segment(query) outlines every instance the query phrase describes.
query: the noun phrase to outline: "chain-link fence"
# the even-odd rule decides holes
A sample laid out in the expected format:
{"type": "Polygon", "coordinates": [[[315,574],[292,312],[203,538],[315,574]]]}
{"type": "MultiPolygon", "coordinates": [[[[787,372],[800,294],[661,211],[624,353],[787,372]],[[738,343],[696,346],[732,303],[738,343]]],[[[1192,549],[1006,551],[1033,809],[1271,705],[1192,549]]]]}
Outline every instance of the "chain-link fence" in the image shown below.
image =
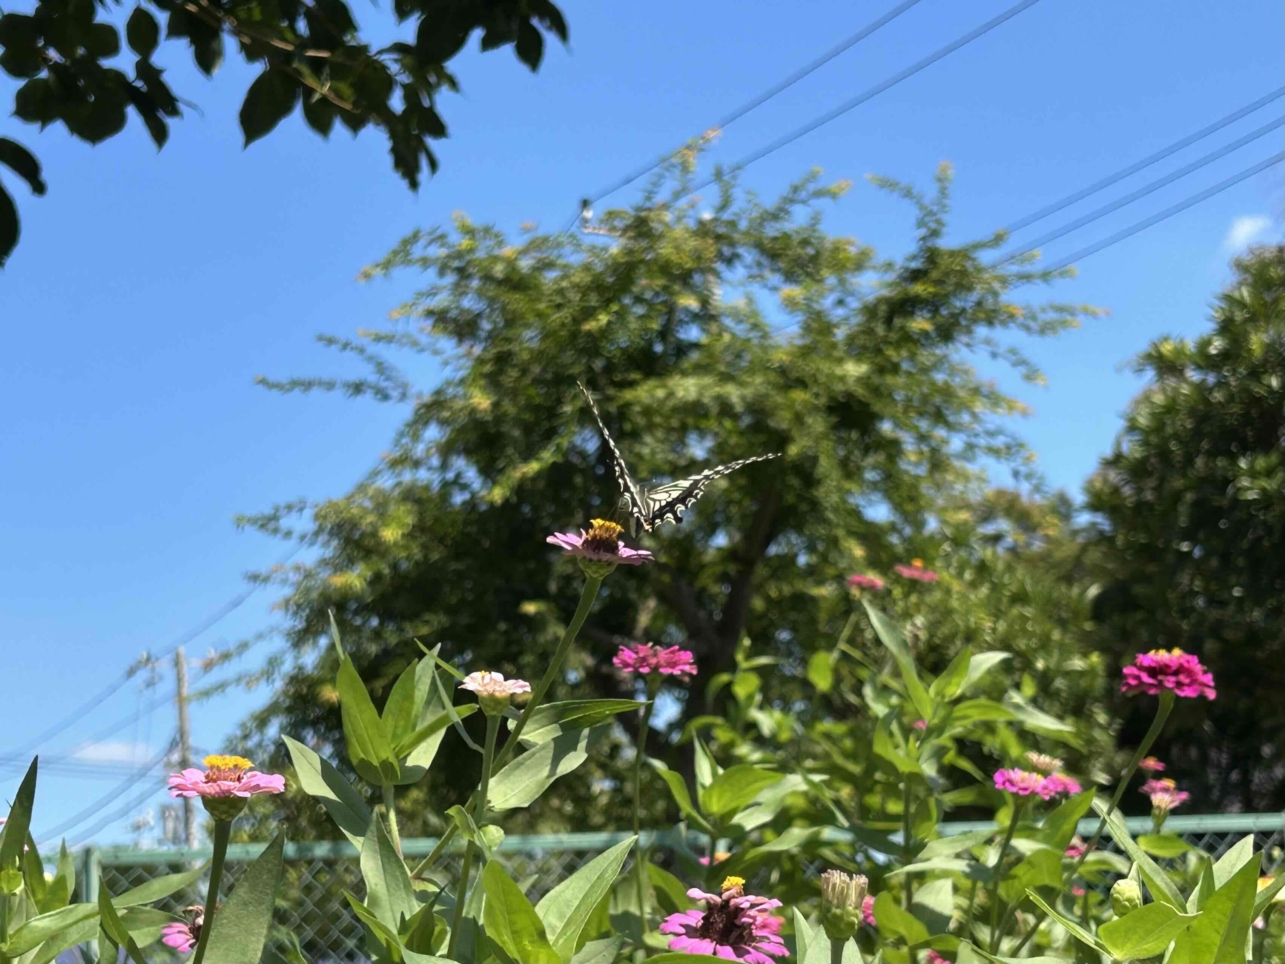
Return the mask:
{"type": "MultiPolygon", "coordinates": [[[[365,961],[363,928],[349,906],[344,892],[359,898],[364,894],[356,851],[345,843],[287,844],[284,883],[278,901],[276,920],[280,933],[294,934],[306,960],[317,962],[365,961]]],[[[521,883],[533,902],[604,850],[629,836],[621,832],[507,837],[498,851],[513,877],[521,883]]],[[[1217,858],[1247,834],[1255,836],[1255,849],[1263,851],[1263,873],[1274,873],[1285,868],[1285,814],[1171,816],[1164,829],[1183,838],[1188,844],[1217,858]]],[[[209,858],[209,851],[142,850],[92,847],[82,851],[80,879],[86,883],[83,899],[96,900],[98,879],[115,895],[154,877],[182,871],[209,858]]],[[[677,873],[692,866],[708,845],[704,839],[671,831],[646,836],[653,861],[677,873]]],[[[224,881],[225,892],[263,847],[247,843],[230,847],[224,881]]],[[[172,913],[203,899],[204,883],[190,893],[175,894],[160,906],[172,913]]],[[[403,840],[406,856],[413,861],[428,854],[436,843],[433,839],[403,840]]],[[[995,826],[990,822],[942,824],[943,836],[995,826]]],[[[451,879],[459,860],[458,852],[448,855],[438,869],[442,879],[451,879]]],[[[1129,830],[1136,835],[1151,832],[1150,818],[1129,818],[1129,830]]],[[[1078,831],[1087,839],[1096,830],[1097,818],[1083,820],[1078,831]]],[[[804,874],[814,875],[822,869],[820,860],[803,863],[804,874]]],[[[848,838],[836,831],[830,843],[841,848],[848,838]]],[[[1110,837],[1103,837],[1102,849],[1115,849],[1110,837]]]]}

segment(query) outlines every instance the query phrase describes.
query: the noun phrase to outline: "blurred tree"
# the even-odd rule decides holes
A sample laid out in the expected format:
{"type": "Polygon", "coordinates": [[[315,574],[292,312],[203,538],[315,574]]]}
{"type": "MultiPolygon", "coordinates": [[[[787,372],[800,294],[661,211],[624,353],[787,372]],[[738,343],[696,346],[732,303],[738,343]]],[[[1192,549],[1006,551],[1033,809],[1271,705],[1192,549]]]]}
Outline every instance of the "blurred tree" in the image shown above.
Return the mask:
{"type": "MultiPolygon", "coordinates": [[[[1277,810],[1285,805],[1285,565],[1285,247],[1262,247],[1233,262],[1234,278],[1212,308],[1213,331],[1191,341],[1167,337],[1156,340],[1137,360],[1136,369],[1151,379],[1129,408],[1124,430],[1088,486],[1088,504],[1103,520],[1097,551],[1104,587],[1093,604],[1104,646],[1123,663],[1139,651],[1176,646],[1197,654],[1216,676],[1217,701],[1182,700],[1156,751],[1191,796],[1192,811],[1277,810]]],[[[1152,711],[1143,700],[1120,699],[1121,710],[1128,713],[1122,741],[1137,745],[1152,711]]]]}
{"type": "MultiPolygon", "coordinates": [[[[1008,361],[1030,380],[1039,373],[1001,339],[1004,331],[1046,336],[1073,324],[1088,308],[1014,303],[1012,289],[1056,277],[1019,264],[989,265],[998,237],[954,247],[944,243],[950,169],[943,166],[933,198],[891,181],[878,182],[911,202],[918,213],[916,246],[900,261],[878,261],[870,248],[824,231],[817,203],[839,197],[848,186],[818,187],[814,173],[767,206],[722,179],[711,201],[687,200],[698,145],[679,154],[672,180],[658,180],[633,209],[607,211],[592,238],[529,232],[519,242],[458,216],[453,231],[429,230],[408,236],[367,278],[416,269],[428,285],[395,313],[392,328],[328,342],[371,363],[368,378],[264,381],[282,392],[324,388],[412,406],[412,412],[379,470],[342,499],[288,505],[243,521],[268,532],[305,539],[319,554],[282,575],[294,659],[273,702],[245,723],[246,745],[266,756],[279,729],[322,748],[341,737],[329,646],[318,649],[332,608],[365,678],[378,692],[418,653],[412,634],[460,664],[537,679],[579,592],[579,572],[543,542],[547,533],[611,513],[618,496],[608,457],[575,380],[588,384],[639,479],[675,476],[709,463],[780,450],[786,457],[745,469],[715,484],[680,526],[667,526],[648,540],[657,562],[611,575],[571,659],[566,695],[632,694],[610,665],[618,642],[645,638],[694,649],[704,681],[734,666],[734,649],[746,634],[784,661],[764,682],[766,699],[785,708],[812,691],[803,674],[811,653],[829,647],[847,615],[844,579],[857,563],[886,568],[912,554],[931,559],[942,541],[941,506],[981,496],[987,469],[1010,465],[1019,479],[1030,478],[1029,454],[1002,422],[1022,407],[978,375],[968,360],[979,353],[1008,361]],[[432,390],[416,391],[386,356],[391,349],[440,356],[443,377],[432,390]],[[311,513],[300,530],[291,529],[292,513],[311,513]]],[[[614,771],[585,769],[591,779],[563,782],[541,801],[540,827],[623,825],[626,818],[593,796],[614,771]]],[[[428,788],[431,803],[405,832],[431,830],[431,814],[457,802],[475,761],[452,734],[428,788]]],[[[683,764],[672,738],[690,719],[719,705],[699,698],[699,681],[689,690],[667,686],[656,755],[683,764]]]]}
{"type": "MultiPolygon", "coordinates": [[[[414,38],[375,49],[360,36],[354,16],[344,0],[147,0],[136,5],[124,23],[124,36],[134,59],[133,78],[109,63],[123,53],[119,25],[98,18],[113,7],[94,0],[36,0],[30,12],[5,12],[0,18],[0,69],[23,82],[15,94],[13,115],[43,128],[60,120],[72,135],[94,144],[120,133],[132,106],[159,149],[168,140],[167,118],[180,116],[180,103],[152,59],[163,37],[187,39],[199,70],[211,76],[222,62],[226,40],[235,43],[243,59],[264,69],[248,90],[239,116],[247,145],[268,133],[300,104],[308,126],[328,138],[336,118],[355,134],[369,124],[381,129],[388,138],[394,168],[410,187],[417,188],[424,165],[434,172],[438,166],[427,139],[446,137],[446,128],[434,105],[440,89],[457,90],[456,79],[445,66],[479,28],[483,51],[512,43],[520,60],[535,71],[543,58],[543,28],[566,42],[568,26],[552,0],[394,0],[392,10],[398,25],[414,20],[414,38]]],[[[12,169],[38,196],[46,191],[37,160],[17,142],[0,136],[0,164],[12,169]]],[[[0,267],[16,245],[20,223],[11,197],[0,183],[0,267]]]]}

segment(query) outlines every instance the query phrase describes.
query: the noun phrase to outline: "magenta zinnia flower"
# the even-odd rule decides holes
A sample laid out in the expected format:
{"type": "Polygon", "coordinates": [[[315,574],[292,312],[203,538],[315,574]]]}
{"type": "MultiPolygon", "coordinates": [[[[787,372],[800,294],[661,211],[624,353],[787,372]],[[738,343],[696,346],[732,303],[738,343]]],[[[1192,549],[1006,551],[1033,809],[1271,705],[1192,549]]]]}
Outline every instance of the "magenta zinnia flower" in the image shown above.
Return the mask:
{"type": "Polygon", "coordinates": [[[939,578],[938,572],[925,568],[922,559],[913,559],[910,565],[898,564],[894,567],[894,571],[903,578],[926,583],[936,582],[939,578]]]}
{"type": "Polygon", "coordinates": [[[681,649],[677,646],[661,647],[651,643],[642,643],[628,646],[621,646],[613,659],[613,664],[625,674],[639,673],[644,675],[654,672],[664,675],[675,675],[685,680],[698,673],[692,652],[681,649]]]}
{"type": "Polygon", "coordinates": [[[1149,795],[1153,793],[1174,790],[1177,786],[1176,781],[1170,778],[1160,778],[1156,779],[1150,779],[1143,783],[1140,792],[1149,795]]]}
{"type": "Polygon", "coordinates": [[[935,950],[929,949],[925,955],[924,960],[924,964],[951,964],[950,961],[935,950]]]}
{"type": "Polygon", "coordinates": [[[1155,773],[1164,772],[1166,765],[1154,756],[1147,756],[1140,761],[1139,768],[1145,772],[1150,773],[1155,773]]]}
{"type": "Polygon", "coordinates": [[[192,932],[188,924],[180,922],[174,922],[164,926],[161,931],[163,943],[183,954],[191,952],[196,945],[197,937],[192,932]]]}
{"type": "Polygon", "coordinates": [[[1178,790],[1176,782],[1171,778],[1147,780],[1141,790],[1149,796],[1154,815],[1165,815],[1174,808],[1186,802],[1190,798],[1187,792],[1178,790]]]}
{"type": "Polygon", "coordinates": [[[284,792],[285,786],[284,776],[261,773],[252,769],[253,764],[245,758],[225,755],[212,755],[204,758],[205,771],[190,767],[177,774],[171,774],[167,780],[172,797],[202,797],[207,798],[236,797],[245,798],[258,794],[275,794],[284,792]]]}
{"type": "Polygon", "coordinates": [[[1077,781],[1063,774],[1054,774],[1044,778],[1037,791],[1041,798],[1047,801],[1061,795],[1073,795],[1081,792],[1082,787],[1077,781]]]}
{"type": "Polygon", "coordinates": [[[1017,768],[999,770],[994,773],[993,778],[996,788],[1005,791],[1021,796],[1027,796],[1039,793],[1045,778],[1040,774],[1022,770],[1017,768]]]}
{"type": "Polygon", "coordinates": [[[854,589],[868,589],[874,591],[880,591],[884,589],[886,584],[882,579],[874,576],[862,574],[852,574],[847,579],[848,585],[854,589]]]}
{"type": "Polygon", "coordinates": [[[547,537],[546,541],[563,549],[565,554],[593,562],[614,565],[619,564],[638,565],[654,558],[649,551],[631,549],[620,544],[619,538],[624,529],[619,525],[606,520],[594,519],[588,532],[581,530],[579,537],[572,533],[555,533],[547,537]]]}
{"type": "Polygon", "coordinates": [[[674,935],[668,944],[671,950],[692,954],[710,955],[751,964],[774,964],[772,957],[786,957],[789,952],[779,937],[783,920],[767,912],[782,905],[780,901],[744,893],[744,880],[738,877],[728,877],[723,883],[720,894],[710,894],[693,887],[687,893],[690,898],[706,902],[705,911],[695,909],[670,915],[658,928],[661,933],[674,935]]]}
{"type": "Polygon", "coordinates": [[[1065,856],[1072,859],[1077,859],[1083,855],[1087,849],[1085,841],[1077,835],[1075,835],[1064,851],[1065,856]]]}
{"type": "Polygon", "coordinates": [[[876,927],[877,923],[874,912],[875,898],[873,895],[867,895],[862,902],[861,911],[864,922],[869,926],[876,927]]]}
{"type": "Polygon", "coordinates": [[[1169,651],[1159,649],[1137,655],[1133,665],[1124,667],[1121,692],[1132,695],[1142,692],[1153,695],[1160,693],[1162,689],[1168,689],[1180,697],[1204,697],[1212,701],[1216,696],[1213,676],[1200,662],[1197,657],[1175,648],[1169,651]]]}

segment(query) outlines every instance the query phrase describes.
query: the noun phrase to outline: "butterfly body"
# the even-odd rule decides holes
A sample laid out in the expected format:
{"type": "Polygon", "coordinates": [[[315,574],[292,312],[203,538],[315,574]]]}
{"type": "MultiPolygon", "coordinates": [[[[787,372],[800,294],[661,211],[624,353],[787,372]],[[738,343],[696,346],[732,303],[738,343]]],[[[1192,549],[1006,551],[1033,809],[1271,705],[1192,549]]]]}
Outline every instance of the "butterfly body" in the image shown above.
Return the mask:
{"type": "Polygon", "coordinates": [[[702,496],[709,483],[749,464],[778,457],[780,453],[756,456],[707,469],[686,478],[652,487],[642,486],[633,479],[615,442],[606,427],[595,402],[581,383],[580,388],[587,399],[612,456],[614,470],[622,492],[621,505],[631,520],[635,535],[639,526],[648,533],[667,522],[677,524],[681,523],[683,514],[702,496]]]}

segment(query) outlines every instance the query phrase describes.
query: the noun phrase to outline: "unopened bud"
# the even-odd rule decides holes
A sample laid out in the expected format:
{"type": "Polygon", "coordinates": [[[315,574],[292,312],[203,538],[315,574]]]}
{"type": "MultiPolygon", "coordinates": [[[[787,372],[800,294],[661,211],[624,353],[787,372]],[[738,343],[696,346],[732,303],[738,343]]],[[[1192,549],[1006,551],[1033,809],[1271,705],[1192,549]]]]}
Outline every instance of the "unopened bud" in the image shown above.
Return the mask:
{"type": "Polygon", "coordinates": [[[1122,917],[1133,911],[1142,907],[1143,903],[1141,890],[1137,882],[1131,879],[1126,878],[1117,881],[1112,887],[1110,893],[1110,901],[1113,911],[1117,917],[1122,917]]]}
{"type": "Polygon", "coordinates": [[[852,875],[836,870],[831,870],[821,874],[822,901],[821,917],[828,939],[842,941],[851,938],[862,923],[862,904],[867,892],[868,881],[864,875],[852,875]]]}

